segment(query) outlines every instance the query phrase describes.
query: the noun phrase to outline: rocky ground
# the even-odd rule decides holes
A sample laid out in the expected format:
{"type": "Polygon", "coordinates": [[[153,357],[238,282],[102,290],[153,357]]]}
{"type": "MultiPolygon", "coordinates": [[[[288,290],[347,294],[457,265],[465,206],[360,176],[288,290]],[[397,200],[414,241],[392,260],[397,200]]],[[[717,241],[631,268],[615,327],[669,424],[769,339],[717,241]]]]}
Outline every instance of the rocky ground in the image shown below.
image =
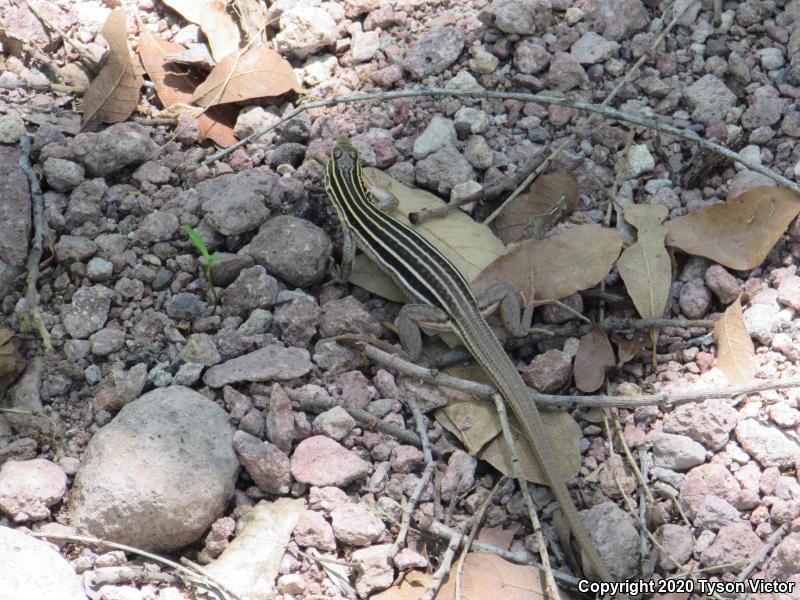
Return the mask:
{"type": "MultiPolygon", "coordinates": [[[[337,403],[360,408],[389,424],[417,431],[403,399],[413,391],[429,411],[445,401],[440,391],[370,363],[360,354],[327,338],[348,332],[396,340],[383,324],[399,307],[353,286],[322,285],[339,236],[322,188],[318,154],[327,154],[338,136],[352,136],[367,162],[410,184],[450,197],[464,181],[488,188],[528,170],[585,120],[575,109],[511,101],[411,98],[385,104],[335,106],[302,115],[210,167],[198,162],[214,150],[197,142],[197,130],[188,126],[171,142],[172,128],[141,118],[79,134],[80,115],[71,111],[73,97],[19,87],[4,91],[0,119],[0,281],[3,297],[0,322],[16,331],[29,364],[3,401],[16,412],[0,412],[0,598],[4,576],[32,598],[162,600],[194,597],[195,588],[151,560],[84,543],[62,543],[54,549],[20,532],[24,529],[53,534],[84,533],[208,565],[255,516],[285,530],[289,552],[273,566],[280,598],[343,597],[342,583],[308,554],[318,550],[355,565],[350,581],[361,598],[389,586],[399,572],[435,565],[443,545],[418,536],[390,564],[384,560],[401,512],[424,468],[421,450],[363,426],[337,403]],[[33,137],[32,162],[41,176],[47,234],[39,282],[41,313],[55,352],[46,356],[27,315],[21,272],[30,234],[30,194],[18,165],[20,136],[33,137]],[[218,311],[196,252],[180,227],[192,225],[221,257],[212,274],[220,296],[218,311]]],[[[628,445],[648,462],[648,484],[667,523],[654,531],[663,549],[640,557],[639,524],[626,511],[617,486],[607,475],[584,480],[609,458],[604,430],[576,413],[583,430],[581,478],[572,487],[603,556],[619,578],[690,572],[715,581],[731,581],[766,547],[753,577],[800,584],[800,406],[796,388],[731,399],[714,398],[664,411],[652,406],[617,412],[628,445]]],[[[299,33],[288,21],[278,39],[312,97],[425,85],[468,89],[544,91],[600,103],[688,0],[507,0],[286,2],[274,3],[272,17],[300,3],[308,9],[323,41],[318,48],[292,46],[299,33]]],[[[623,111],[655,114],[721,143],[739,139],[747,157],[791,179],[800,179],[800,0],[724,1],[716,18],[712,1],[694,2],[613,103],[623,111]]],[[[680,257],[667,315],[692,319],[715,317],[743,291],[744,319],[757,346],[758,378],[771,379],[798,374],[800,224],[794,223],[761,268],[735,273],[704,259],[680,257]]],[[[722,164],[692,185],[683,178],[686,167],[701,160],[696,147],[673,136],[639,129],[616,201],[663,204],[673,218],[772,181],[737,164],[722,164]]],[[[658,349],[677,358],[653,368],[642,358],[611,372],[610,393],[721,384],[706,328],[663,328],[658,349]]],[[[469,455],[431,418],[428,433],[434,445],[446,451],[418,512],[442,519],[454,494],[452,524],[463,523],[476,511],[500,475],[469,455]]],[[[627,129],[617,122],[600,122],[555,161],[553,170],[575,165],[582,196],[571,223],[602,222],[627,129]]],[[[486,513],[484,539],[518,553],[536,550],[519,490],[506,481],[486,513]]],[[[542,389],[569,392],[575,339],[555,339],[519,356],[542,389]]],[[[105,4],[62,0],[51,3],[49,19],[100,55],[105,4]]],[[[80,76],[76,57],[19,3],[0,0],[0,18],[80,76]]],[[[199,41],[199,30],[153,0],[122,5],[160,35],[180,42],[199,41]]],[[[235,129],[240,137],[276,120],[295,105],[275,104],[243,110],[235,129]]],[[[35,62],[6,57],[0,85],[46,83],[35,62]]],[[[531,486],[547,525],[554,505],[546,488],[531,486]]],[[[542,309],[537,322],[564,322],[571,315],[542,309]]],[[[634,478],[626,471],[621,485],[637,503],[634,478]]],[[[592,315],[593,301],[575,296],[569,303],[592,315]]],[[[757,598],[799,598],[799,590],[757,598]]],[[[149,91],[142,107],[158,103],[149,91]]],[[[477,206],[476,218],[494,207],[477,206]]]]}

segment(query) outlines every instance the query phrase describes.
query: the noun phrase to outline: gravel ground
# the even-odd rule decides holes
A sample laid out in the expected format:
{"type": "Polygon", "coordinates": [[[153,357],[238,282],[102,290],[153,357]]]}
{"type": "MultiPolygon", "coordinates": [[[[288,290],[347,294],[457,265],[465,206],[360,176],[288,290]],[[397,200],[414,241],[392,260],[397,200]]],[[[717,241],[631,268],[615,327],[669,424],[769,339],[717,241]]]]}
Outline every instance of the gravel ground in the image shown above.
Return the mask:
{"type": "MultiPolygon", "coordinates": [[[[338,256],[339,230],[322,189],[320,156],[341,136],[352,137],[366,163],[445,198],[518,180],[573,132],[581,132],[587,115],[571,108],[514,101],[418,97],[383,103],[337,105],[307,112],[208,167],[199,162],[214,149],[197,142],[197,129],[182,116],[180,135],[140,113],[127,122],[81,131],[74,96],[32,90],[47,79],[33,62],[6,55],[0,84],[17,89],[0,89],[0,324],[16,331],[29,366],[1,401],[18,412],[0,413],[0,537],[0,564],[18,598],[169,600],[195,597],[195,588],[149,559],[83,543],[48,546],[18,532],[22,528],[53,534],[83,533],[203,564],[224,581],[226,566],[213,561],[251,526],[272,522],[276,538],[244,550],[253,557],[286,543],[290,551],[277,563],[257,567],[276,574],[277,598],[347,597],[339,580],[308,554],[317,551],[357,565],[349,581],[360,598],[385,589],[401,571],[436,566],[444,544],[415,535],[391,563],[386,557],[402,511],[426,466],[420,449],[358,423],[342,406],[362,409],[386,424],[417,431],[404,399],[414,392],[426,413],[447,400],[439,390],[371,363],[364,356],[327,338],[352,332],[397,341],[385,325],[400,307],[351,285],[325,285],[330,256],[338,256]],[[29,191],[18,165],[20,136],[33,136],[32,160],[43,188],[46,260],[39,277],[42,319],[52,339],[53,353],[47,356],[30,326],[21,278],[31,228],[29,191]],[[212,269],[219,307],[182,225],[194,227],[221,259],[212,269]]],[[[758,0],[711,2],[641,0],[307,1],[276,1],[270,15],[300,9],[307,21],[275,20],[278,44],[312,98],[423,86],[480,90],[545,92],[599,104],[646,53],[644,64],[611,103],[624,112],[652,114],[718,143],[737,145],[746,157],[792,180],[800,180],[800,0],[758,0]],[[309,31],[330,36],[315,49],[297,41],[309,31]],[[657,34],[681,11],[677,25],[652,52],[657,34]]],[[[661,547],[641,555],[639,521],[628,514],[620,486],[638,514],[637,480],[608,448],[601,418],[575,413],[583,433],[579,476],[570,485],[601,552],[618,578],[660,578],[689,571],[705,582],[732,582],[764,548],[751,577],[800,585],[800,395],[789,389],[660,409],[646,406],[616,413],[627,445],[644,461],[655,510],[665,523],[652,530],[661,547]],[[607,467],[615,463],[620,473],[619,487],[607,467]]],[[[713,320],[742,293],[745,323],[756,345],[759,379],[798,375],[800,224],[794,222],[760,268],[735,272],[704,259],[679,254],[666,317],[713,320]]],[[[618,187],[616,202],[662,204],[672,219],[773,181],[738,164],[719,162],[693,179],[689,169],[708,159],[696,146],[675,136],[637,128],[618,187]]],[[[705,327],[666,327],[660,332],[659,351],[673,357],[656,368],[637,358],[610,372],[609,394],[725,385],[705,327]]],[[[500,477],[491,466],[468,455],[432,417],[427,432],[440,455],[433,482],[423,491],[417,513],[463,525],[477,511],[500,477]]],[[[600,119],[554,160],[551,170],[574,169],[581,200],[565,225],[603,222],[615,181],[615,164],[629,137],[625,124],[600,119]]],[[[481,539],[514,552],[538,556],[521,495],[514,482],[504,481],[487,509],[481,539]]],[[[558,338],[521,350],[519,361],[539,389],[570,394],[576,338],[558,338]]],[[[48,18],[99,57],[104,48],[98,33],[110,9],[99,1],[45,3],[48,18]]],[[[80,82],[86,71],[58,36],[50,35],[22,4],[0,0],[0,22],[26,36],[80,82]]],[[[199,29],[154,0],[120,4],[161,36],[184,44],[201,40],[199,29]]],[[[277,102],[243,109],[234,128],[240,137],[276,120],[296,105],[277,102]]],[[[547,488],[530,486],[548,530],[555,505],[547,488]]],[[[537,310],[536,323],[563,323],[574,317],[551,307],[537,310]]],[[[596,300],[575,295],[565,301],[576,310],[596,316],[596,300]]],[[[750,598],[800,598],[800,590],[779,590],[750,598]]],[[[615,269],[606,280],[607,290],[625,293],[615,269]]],[[[479,220],[497,203],[467,205],[479,220]]],[[[158,106],[152,89],[146,88],[142,108],[158,106]]]]}

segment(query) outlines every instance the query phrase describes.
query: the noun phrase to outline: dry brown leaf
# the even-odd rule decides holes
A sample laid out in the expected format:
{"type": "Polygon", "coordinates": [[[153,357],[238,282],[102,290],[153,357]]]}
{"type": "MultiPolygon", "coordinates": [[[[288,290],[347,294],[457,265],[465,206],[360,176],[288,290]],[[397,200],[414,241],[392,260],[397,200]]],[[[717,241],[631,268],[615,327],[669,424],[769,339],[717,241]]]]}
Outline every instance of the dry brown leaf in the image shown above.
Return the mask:
{"type": "Polygon", "coordinates": [[[535,290],[534,298],[539,300],[560,299],[596,285],[608,274],[621,249],[621,240],[615,231],[593,224],[588,224],[575,227],[561,234],[545,240],[527,240],[516,246],[485,268],[473,285],[481,289],[498,282],[507,282],[519,291],[535,290]]]}
{"type": "Polygon", "coordinates": [[[713,337],[718,350],[717,359],[717,365],[734,385],[739,385],[751,382],[755,374],[756,366],[754,345],[744,323],[740,298],[737,298],[725,311],[714,327],[713,337]]]}
{"type": "MultiPolygon", "coordinates": [[[[475,221],[461,211],[454,211],[440,219],[433,219],[413,228],[430,242],[454,264],[468,281],[472,281],[490,263],[505,252],[505,246],[492,232],[490,228],[475,221]]],[[[409,187],[376,169],[366,167],[363,174],[374,184],[388,191],[398,199],[398,205],[392,216],[408,224],[407,214],[427,208],[434,208],[446,204],[430,192],[409,187]]],[[[365,255],[356,256],[349,281],[375,294],[396,302],[408,302],[407,298],[388,276],[365,255]]]]}
{"type": "Polygon", "coordinates": [[[664,243],[666,229],[661,223],[667,215],[667,209],[662,205],[629,205],[625,210],[625,220],[636,228],[638,233],[637,242],[624,251],[617,262],[618,269],[636,309],[643,318],[656,318],[662,316],[669,296],[672,275],[670,258],[664,243]]]}
{"type": "Polygon", "coordinates": [[[19,351],[19,339],[15,336],[14,331],[6,327],[0,327],[0,395],[23,373],[27,365],[27,361],[22,356],[19,351]]]}
{"type": "MultiPolygon", "coordinates": [[[[485,600],[489,598],[501,598],[505,600],[540,600],[553,597],[546,593],[547,588],[544,573],[532,566],[515,564],[505,560],[494,554],[482,552],[470,552],[465,559],[460,592],[462,600],[485,600]]],[[[431,575],[411,570],[400,584],[373,596],[373,600],[417,600],[431,582],[431,575]]],[[[439,600],[448,600],[454,597],[455,587],[455,570],[451,570],[435,598],[439,600]]],[[[571,600],[572,596],[562,590],[558,590],[562,599],[571,600]]]]}
{"type": "Polygon", "coordinates": [[[213,69],[204,82],[197,87],[191,101],[200,106],[210,106],[260,98],[272,98],[290,91],[302,94],[302,90],[291,65],[277,52],[263,45],[252,47],[240,55],[236,53],[228,55],[213,69]]]}
{"type": "Polygon", "coordinates": [[[116,9],[110,12],[101,31],[109,46],[109,50],[106,62],[85,93],[83,99],[83,124],[98,121],[106,123],[117,123],[125,120],[135,111],[139,98],[139,91],[143,83],[143,78],[137,65],[132,60],[127,41],[127,17],[123,11],[116,9]]]}
{"type": "Polygon", "coordinates": [[[216,62],[220,62],[227,56],[239,49],[241,41],[241,34],[239,28],[232,17],[227,11],[224,0],[164,0],[165,4],[177,12],[189,22],[199,25],[207,39],[213,56],[216,62]]]}
{"type": "Polygon", "coordinates": [[[582,337],[574,361],[574,376],[576,387],[583,392],[590,393],[595,391],[601,387],[605,379],[606,370],[616,364],[614,353],[613,349],[604,330],[596,325],[590,332],[582,337]]]}
{"type": "MultiPolygon", "coordinates": [[[[156,87],[157,95],[166,109],[178,105],[186,105],[191,101],[192,95],[199,81],[191,76],[184,67],[168,61],[166,56],[173,52],[179,52],[184,48],[179,44],[165,40],[153,34],[145,27],[140,27],[141,33],[138,50],[143,66],[156,87]]],[[[237,142],[232,130],[236,113],[232,107],[211,107],[197,118],[199,130],[199,141],[204,141],[207,137],[222,147],[227,147],[237,142]]]]}
{"type": "Polygon", "coordinates": [[[265,27],[268,23],[266,11],[264,5],[259,0],[233,0],[233,8],[239,19],[240,26],[248,42],[263,39],[265,27]]]}
{"type": "Polygon", "coordinates": [[[689,254],[707,257],[713,261],[733,269],[742,270],[753,269],[761,264],[794,218],[800,211],[800,195],[787,187],[756,187],[726,202],[703,208],[667,223],[667,245],[678,248],[689,254]]]}
{"type": "Polygon", "coordinates": [[[570,172],[563,171],[543,175],[534,182],[528,192],[520,195],[503,210],[494,222],[493,230],[507,244],[525,239],[542,239],[547,230],[573,212],[579,201],[578,184],[570,172]]]}
{"type": "MultiPolygon", "coordinates": [[[[514,476],[494,404],[490,401],[477,398],[469,394],[448,389],[442,389],[451,398],[447,406],[437,411],[435,415],[438,422],[460,440],[470,454],[487,461],[494,467],[506,475],[514,476]]],[[[580,439],[582,434],[579,426],[568,412],[540,410],[549,443],[555,450],[554,455],[557,471],[566,479],[574,478],[580,467],[580,439]]],[[[509,420],[523,475],[529,481],[547,486],[549,481],[541,468],[514,414],[510,412],[509,420]]],[[[457,377],[484,382],[490,381],[482,369],[474,364],[447,367],[446,372],[457,377]]]]}

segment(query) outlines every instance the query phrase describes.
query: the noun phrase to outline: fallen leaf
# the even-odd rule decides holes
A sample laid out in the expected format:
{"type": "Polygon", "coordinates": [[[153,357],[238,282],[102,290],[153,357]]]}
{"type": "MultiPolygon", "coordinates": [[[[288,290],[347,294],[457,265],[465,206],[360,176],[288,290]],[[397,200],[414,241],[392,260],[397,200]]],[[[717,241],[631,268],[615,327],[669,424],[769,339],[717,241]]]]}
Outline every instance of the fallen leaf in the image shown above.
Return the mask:
{"type": "Polygon", "coordinates": [[[306,511],[304,499],[279,498],[273,501],[262,500],[245,512],[237,524],[235,537],[227,546],[219,557],[205,567],[215,580],[226,586],[227,590],[242,598],[272,598],[275,591],[274,583],[293,531],[301,516],[306,511]]]}
{"type": "Polygon", "coordinates": [[[233,9],[238,16],[241,28],[244,32],[248,42],[255,40],[263,40],[265,27],[268,25],[266,11],[263,4],[257,0],[233,0],[233,9]]]}
{"type": "Polygon", "coordinates": [[[139,91],[143,83],[143,78],[139,69],[132,60],[127,41],[127,18],[124,12],[115,8],[109,14],[101,32],[109,46],[109,52],[105,63],[84,94],[83,101],[84,124],[94,121],[114,123],[126,120],[135,111],[139,98],[139,91]]]}
{"type": "Polygon", "coordinates": [[[638,330],[630,340],[617,334],[612,335],[612,340],[617,347],[617,353],[619,360],[619,364],[622,365],[630,361],[634,358],[639,355],[646,345],[646,341],[644,338],[644,332],[638,330]]]}
{"type": "Polygon", "coordinates": [[[574,377],[576,387],[583,392],[590,393],[595,391],[601,387],[605,379],[606,370],[614,366],[616,362],[613,349],[604,330],[597,325],[590,332],[581,338],[574,362],[574,377]]]}
{"type": "Polygon", "coordinates": [[[2,44],[3,49],[3,53],[11,56],[20,57],[24,54],[25,46],[33,44],[30,40],[16,32],[8,28],[0,27],[0,44],[2,44]]]}
{"type": "MultiPolygon", "coordinates": [[[[460,440],[470,454],[488,462],[494,467],[506,475],[513,476],[511,465],[494,403],[459,391],[443,388],[444,393],[450,398],[448,405],[434,413],[437,421],[460,440]]],[[[580,448],[581,429],[569,413],[562,411],[540,410],[549,444],[555,449],[554,456],[557,470],[563,478],[569,479],[577,475],[581,463],[580,448]]],[[[548,480],[539,463],[513,412],[509,410],[509,420],[523,475],[528,481],[547,486],[548,480]]],[[[478,365],[473,363],[466,365],[452,366],[445,369],[448,374],[473,381],[490,382],[489,378],[478,365]]]]}
{"type": "Polygon", "coordinates": [[[252,99],[276,97],[290,91],[303,93],[291,64],[277,52],[265,46],[261,45],[252,47],[241,55],[237,52],[226,56],[211,72],[203,83],[198,86],[191,101],[200,106],[210,106],[238,102],[252,99]]]}
{"type": "Polygon", "coordinates": [[[497,235],[507,244],[525,239],[542,239],[549,229],[573,212],[579,201],[578,184],[570,172],[563,171],[546,174],[538,178],[531,186],[529,191],[515,198],[500,214],[494,222],[493,228],[497,235]]]}
{"type": "Polygon", "coordinates": [[[587,289],[602,281],[609,272],[621,249],[621,240],[615,231],[592,223],[575,227],[559,235],[543,240],[527,240],[514,247],[507,253],[488,265],[473,284],[479,290],[498,282],[506,282],[519,291],[535,290],[534,300],[562,299],[581,290],[587,289]]]}
{"type": "Polygon", "coordinates": [[[755,374],[756,366],[754,345],[744,323],[740,298],[737,298],[725,311],[714,327],[713,337],[718,350],[717,359],[717,365],[734,385],[739,385],[751,382],[755,374]]]}
{"type": "Polygon", "coordinates": [[[643,318],[656,318],[662,316],[668,299],[671,282],[671,263],[669,255],[664,244],[666,229],[661,223],[667,215],[667,209],[662,205],[629,205],[625,210],[625,220],[636,228],[638,233],[637,242],[625,250],[619,258],[617,264],[620,275],[637,310],[643,318]]]}
{"type": "Polygon", "coordinates": [[[748,270],[759,266],[764,260],[788,226],[800,211],[800,195],[787,187],[756,187],[726,202],[703,208],[667,223],[667,245],[678,248],[689,254],[707,257],[713,261],[735,270],[748,270]]]}
{"type": "MultiPolygon", "coordinates": [[[[462,211],[454,211],[440,219],[433,219],[413,228],[430,242],[455,265],[468,281],[472,281],[490,263],[505,252],[505,247],[501,240],[494,235],[489,227],[476,222],[462,211]]],[[[445,204],[441,199],[426,191],[408,187],[375,168],[365,168],[363,174],[375,184],[393,194],[398,200],[398,205],[392,216],[408,224],[407,214],[427,208],[434,208],[445,204]]],[[[365,255],[356,256],[349,281],[375,294],[396,302],[408,302],[406,296],[387,275],[365,255]]]]}
{"type": "Polygon", "coordinates": [[[19,339],[15,336],[14,331],[6,327],[0,327],[0,395],[24,372],[28,362],[21,355],[19,349],[20,344],[19,339]]]}
{"type": "Polygon", "coordinates": [[[227,56],[239,49],[241,41],[241,34],[239,28],[227,10],[223,0],[164,0],[165,4],[177,12],[189,22],[199,25],[208,42],[215,61],[220,62],[227,56]]]}
{"type": "MultiPolygon", "coordinates": [[[[460,593],[463,600],[484,600],[488,598],[501,598],[505,600],[540,600],[553,597],[546,593],[547,588],[544,573],[535,567],[528,565],[518,565],[505,560],[494,554],[483,552],[469,552],[466,557],[462,577],[460,593]]],[[[417,600],[431,582],[432,576],[418,571],[409,571],[403,581],[398,585],[372,596],[373,600],[417,600]]],[[[435,598],[439,600],[448,600],[454,598],[455,588],[455,570],[453,569],[447,576],[435,598]]],[[[559,588],[559,593],[562,599],[571,600],[572,596],[559,588]]]]}
{"type": "MultiPolygon", "coordinates": [[[[145,27],[140,27],[141,32],[138,49],[143,66],[156,88],[156,92],[166,110],[177,105],[188,106],[199,80],[191,76],[185,68],[170,61],[165,57],[169,54],[183,50],[183,46],[163,39],[155,35],[145,27]]],[[[237,142],[232,130],[237,112],[231,107],[221,106],[208,109],[197,118],[199,130],[199,141],[204,141],[207,137],[222,147],[227,147],[237,142]]]]}
{"type": "Polygon", "coordinates": [[[165,60],[170,62],[192,66],[207,71],[211,71],[216,64],[211,55],[206,45],[202,43],[194,43],[189,45],[185,48],[180,45],[180,49],[165,55],[165,60]]]}

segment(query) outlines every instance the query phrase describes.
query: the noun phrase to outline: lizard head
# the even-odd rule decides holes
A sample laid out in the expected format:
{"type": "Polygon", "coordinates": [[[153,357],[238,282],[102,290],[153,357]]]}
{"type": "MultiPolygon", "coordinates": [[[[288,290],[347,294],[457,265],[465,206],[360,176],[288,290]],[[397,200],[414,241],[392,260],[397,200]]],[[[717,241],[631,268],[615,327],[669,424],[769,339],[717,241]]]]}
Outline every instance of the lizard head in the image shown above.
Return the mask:
{"type": "Polygon", "coordinates": [[[331,157],[336,168],[355,171],[359,160],[358,152],[348,139],[344,138],[340,138],[333,149],[331,157]]]}

